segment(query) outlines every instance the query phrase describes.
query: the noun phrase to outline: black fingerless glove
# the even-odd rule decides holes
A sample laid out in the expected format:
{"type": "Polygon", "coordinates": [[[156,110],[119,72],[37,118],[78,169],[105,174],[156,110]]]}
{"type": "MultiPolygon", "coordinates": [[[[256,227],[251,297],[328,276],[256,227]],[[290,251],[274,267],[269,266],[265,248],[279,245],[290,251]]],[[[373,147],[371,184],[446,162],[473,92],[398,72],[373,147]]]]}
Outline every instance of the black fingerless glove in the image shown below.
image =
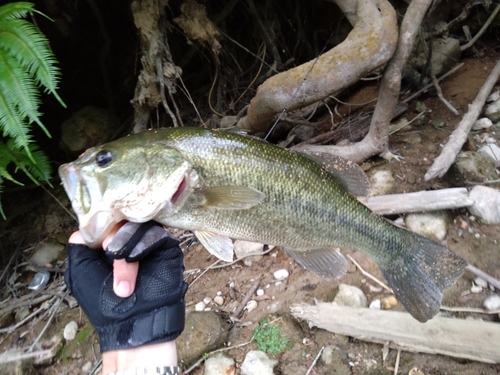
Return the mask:
{"type": "Polygon", "coordinates": [[[106,252],[118,257],[136,260],[140,260],[138,277],[134,293],[129,298],[120,298],[113,292],[113,274],[112,259],[103,251],[89,249],[86,245],[68,244],[66,248],[68,257],[68,268],[65,274],[66,284],[81,306],[99,335],[101,348],[101,352],[131,348],[143,345],[174,340],[183,331],[185,323],[185,305],[184,296],[188,286],[183,280],[183,254],[176,239],[172,238],[161,227],[147,223],[141,235],[129,237],[129,241],[123,241],[118,252],[106,252]],[[142,246],[139,252],[136,246],[142,246]]]}

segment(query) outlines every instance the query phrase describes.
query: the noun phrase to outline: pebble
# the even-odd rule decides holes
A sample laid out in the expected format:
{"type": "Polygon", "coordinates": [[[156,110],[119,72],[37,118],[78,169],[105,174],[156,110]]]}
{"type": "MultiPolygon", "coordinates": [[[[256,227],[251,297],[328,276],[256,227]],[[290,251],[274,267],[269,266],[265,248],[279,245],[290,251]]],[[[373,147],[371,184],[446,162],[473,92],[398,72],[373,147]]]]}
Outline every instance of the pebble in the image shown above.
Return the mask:
{"type": "Polygon", "coordinates": [[[388,310],[391,309],[397,305],[397,300],[395,296],[391,295],[392,296],[388,296],[381,299],[381,305],[384,310],[388,310]]]}
{"type": "Polygon", "coordinates": [[[476,277],[474,281],[475,284],[482,287],[483,288],[487,288],[488,286],[488,285],[487,281],[479,277],[476,277]]]}
{"type": "Polygon", "coordinates": [[[15,321],[18,322],[22,321],[25,318],[31,313],[29,307],[22,307],[16,311],[15,316],[15,321]]]}
{"type": "Polygon", "coordinates": [[[263,289],[259,289],[256,291],[256,295],[258,296],[262,296],[266,293],[265,292],[263,289]]]}
{"type": "Polygon", "coordinates": [[[376,299],[374,300],[370,303],[369,308],[372,309],[380,310],[381,308],[381,301],[380,299],[376,299]]]}
{"type": "Polygon", "coordinates": [[[60,244],[47,242],[41,245],[36,251],[31,258],[30,261],[34,263],[39,266],[44,266],[48,263],[51,263],[57,260],[60,254],[64,253],[64,246],[60,244]]]}
{"type": "Polygon", "coordinates": [[[447,214],[443,211],[436,211],[438,212],[416,213],[408,214],[405,219],[405,223],[408,229],[425,237],[438,241],[442,241],[446,237],[449,221],[447,214]]]}
{"type": "Polygon", "coordinates": [[[334,302],[340,305],[354,307],[367,307],[368,305],[367,299],[362,290],[354,286],[345,284],[339,284],[339,290],[334,299],[334,302]]]}
{"type": "Polygon", "coordinates": [[[490,158],[495,162],[497,166],[500,165],[500,147],[493,143],[489,143],[479,148],[478,153],[486,156],[490,158]]]}
{"type": "Polygon", "coordinates": [[[231,373],[226,371],[230,367],[235,365],[235,361],[231,358],[221,353],[217,354],[219,355],[212,356],[205,360],[204,364],[204,368],[203,375],[219,375],[231,373]]]}
{"type": "Polygon", "coordinates": [[[321,354],[321,358],[322,362],[326,365],[331,365],[333,362],[333,353],[334,349],[330,346],[326,346],[321,354]]]}
{"type": "Polygon", "coordinates": [[[83,373],[87,374],[88,372],[89,374],[93,367],[93,366],[91,361],[87,361],[82,367],[81,369],[83,373]]]}
{"type": "Polygon", "coordinates": [[[195,311],[201,312],[199,311],[204,311],[204,310],[206,306],[206,304],[202,301],[198,302],[195,306],[195,311]]]}
{"type": "Polygon", "coordinates": [[[473,285],[470,290],[471,292],[472,293],[477,294],[482,292],[483,290],[483,288],[481,286],[473,285]]]}
{"type": "Polygon", "coordinates": [[[484,186],[476,186],[469,192],[469,198],[474,201],[473,205],[467,208],[470,213],[480,218],[483,223],[488,224],[500,224],[500,191],[496,189],[484,186]]]}
{"type": "Polygon", "coordinates": [[[485,114],[491,121],[495,122],[500,120],[500,100],[496,100],[490,104],[486,107],[485,114]]]}
{"type": "Polygon", "coordinates": [[[263,253],[264,249],[264,245],[260,243],[238,240],[234,241],[234,252],[238,260],[243,258],[243,263],[247,266],[252,266],[253,263],[262,260],[262,255],[247,256],[253,254],[259,254],[263,253]]]}
{"type": "Polygon", "coordinates": [[[244,361],[242,362],[240,370],[242,375],[274,375],[273,367],[279,362],[277,360],[271,359],[264,352],[256,350],[248,352],[245,357],[244,361]]]}
{"type": "Polygon", "coordinates": [[[279,269],[273,273],[274,278],[281,281],[287,279],[289,276],[289,271],[286,269],[279,269]]]}
{"type": "Polygon", "coordinates": [[[391,171],[385,170],[380,170],[373,174],[370,178],[371,189],[370,191],[372,196],[375,196],[389,194],[393,191],[395,181],[391,171]]]}
{"type": "Polygon", "coordinates": [[[472,126],[472,130],[481,130],[490,128],[493,124],[491,120],[490,119],[485,117],[485,118],[478,119],[472,126]]]}
{"type": "Polygon", "coordinates": [[[498,294],[494,294],[489,296],[483,301],[483,304],[484,308],[490,311],[496,310],[500,310],[500,297],[498,294]]]}
{"type": "Polygon", "coordinates": [[[209,297],[205,297],[203,300],[203,302],[205,305],[209,305],[212,301],[213,300],[209,297]]]}
{"type": "Polygon", "coordinates": [[[257,301],[253,300],[249,300],[244,309],[250,312],[256,309],[258,305],[257,301]]]}
{"type": "Polygon", "coordinates": [[[214,302],[219,306],[222,306],[224,303],[224,298],[222,296],[218,295],[214,298],[214,302]]]}
{"type": "Polygon", "coordinates": [[[70,341],[74,339],[76,336],[78,329],[78,325],[76,321],[69,321],[71,322],[67,323],[65,327],[64,326],[63,336],[66,341],[70,341]]]}

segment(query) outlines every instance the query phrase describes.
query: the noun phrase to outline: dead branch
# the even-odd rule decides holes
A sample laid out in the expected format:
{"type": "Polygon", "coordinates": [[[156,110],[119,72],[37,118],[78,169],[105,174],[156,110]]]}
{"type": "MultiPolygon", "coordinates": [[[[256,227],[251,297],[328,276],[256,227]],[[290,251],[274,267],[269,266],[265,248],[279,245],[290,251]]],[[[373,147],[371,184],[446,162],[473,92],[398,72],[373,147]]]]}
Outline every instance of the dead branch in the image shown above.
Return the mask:
{"type": "Polygon", "coordinates": [[[373,116],[368,134],[362,141],[352,145],[346,146],[305,146],[300,149],[311,151],[332,153],[357,162],[362,161],[369,157],[379,154],[388,157],[391,155],[388,148],[389,132],[390,119],[397,105],[401,83],[402,71],[407,62],[413,47],[414,42],[423,19],[432,0],[413,0],[408,7],[400,28],[399,39],[396,51],[394,55],[388,64],[383,76],[379,93],[379,99],[373,116]]]}
{"type": "Polygon", "coordinates": [[[243,311],[246,305],[250,300],[251,298],[258,288],[261,280],[262,279],[259,278],[255,279],[251,287],[245,296],[242,301],[231,316],[235,318],[239,318],[239,317],[243,311]]]}
{"type": "Polygon", "coordinates": [[[500,324],[475,320],[454,319],[437,316],[423,324],[414,319],[408,313],[341,306],[331,303],[320,303],[316,305],[298,304],[291,307],[292,315],[299,319],[308,321],[311,326],[315,326],[332,332],[357,338],[362,340],[384,344],[388,340],[397,349],[434,354],[441,354],[489,363],[500,363],[500,324]]]}
{"type": "Polygon", "coordinates": [[[486,30],[494,19],[500,10],[500,4],[498,4],[488,19],[481,28],[478,32],[469,42],[464,45],[461,46],[460,49],[462,51],[472,46],[477,40],[486,30]]]}
{"type": "Polygon", "coordinates": [[[500,75],[500,59],[495,66],[473,102],[457,127],[450,136],[440,155],[435,160],[425,175],[425,180],[428,181],[436,177],[442,177],[448,170],[455,160],[463,145],[467,139],[467,137],[472,126],[479,116],[487,98],[500,75]]]}
{"type": "Polygon", "coordinates": [[[380,215],[388,215],[404,213],[433,211],[447,209],[454,209],[473,205],[474,201],[470,199],[466,188],[451,188],[439,190],[414,192],[412,193],[396,194],[368,197],[358,197],[359,201],[376,213],[380,215]]]}
{"type": "Polygon", "coordinates": [[[286,108],[292,110],[297,109],[321,100],[351,85],[370,72],[384,65],[393,54],[397,40],[397,24],[394,10],[387,0],[375,0],[351,2],[344,3],[338,0],[335,1],[353,24],[353,29],[344,42],[324,54],[317,59],[276,75],[265,81],[258,89],[257,93],[251,102],[247,115],[238,121],[237,127],[253,132],[266,131],[274,116],[286,108]],[[313,64],[315,65],[297,93],[297,88],[313,64]]]}

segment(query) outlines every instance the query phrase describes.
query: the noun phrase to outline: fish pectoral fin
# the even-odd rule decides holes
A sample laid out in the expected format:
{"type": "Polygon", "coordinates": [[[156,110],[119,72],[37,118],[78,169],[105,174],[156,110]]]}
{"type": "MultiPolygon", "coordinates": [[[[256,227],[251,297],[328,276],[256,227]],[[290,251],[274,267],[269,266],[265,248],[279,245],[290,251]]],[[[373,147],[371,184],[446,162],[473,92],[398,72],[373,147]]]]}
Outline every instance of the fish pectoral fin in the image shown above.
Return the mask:
{"type": "Polygon", "coordinates": [[[329,249],[316,249],[305,251],[296,251],[289,249],[284,249],[288,254],[294,258],[296,262],[306,269],[315,273],[327,279],[337,279],[343,276],[347,272],[348,266],[348,262],[338,249],[329,249]]]}
{"type": "Polygon", "coordinates": [[[194,231],[195,235],[205,248],[213,255],[222,260],[228,262],[232,262],[234,253],[232,240],[226,236],[217,234],[209,231],[202,231],[194,231]]]}
{"type": "Polygon", "coordinates": [[[265,194],[254,188],[245,186],[217,186],[202,190],[201,192],[205,198],[204,206],[214,208],[229,210],[237,210],[248,209],[257,205],[263,201],[265,197],[265,194]]]}
{"type": "Polygon", "coordinates": [[[331,174],[344,189],[355,196],[370,196],[370,184],[367,176],[361,167],[357,164],[349,160],[333,154],[320,152],[304,151],[299,152],[323,166],[324,169],[331,174]]]}

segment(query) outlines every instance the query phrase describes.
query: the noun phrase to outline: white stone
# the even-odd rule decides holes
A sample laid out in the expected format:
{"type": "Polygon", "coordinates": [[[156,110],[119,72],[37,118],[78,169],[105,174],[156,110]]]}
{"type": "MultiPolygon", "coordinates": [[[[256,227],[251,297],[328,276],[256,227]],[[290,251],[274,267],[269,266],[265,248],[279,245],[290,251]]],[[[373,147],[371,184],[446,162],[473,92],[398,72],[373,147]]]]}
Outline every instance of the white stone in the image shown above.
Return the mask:
{"type": "Polygon", "coordinates": [[[486,111],[485,109],[485,114],[488,118],[494,122],[499,121],[500,119],[500,100],[497,100],[487,106],[486,111]]]}
{"type": "Polygon", "coordinates": [[[362,290],[354,286],[345,284],[339,284],[339,290],[337,294],[334,299],[334,302],[340,305],[354,307],[367,307],[368,305],[367,299],[362,290]]]}
{"type": "Polygon", "coordinates": [[[212,356],[205,360],[204,367],[203,375],[220,375],[225,374],[231,372],[226,372],[227,368],[235,365],[235,361],[231,358],[221,353],[212,356]]]}
{"type": "Polygon", "coordinates": [[[374,196],[389,194],[393,191],[395,181],[391,171],[385,170],[380,170],[373,174],[370,178],[371,190],[371,195],[374,196]]]}
{"type": "Polygon", "coordinates": [[[500,147],[493,143],[488,143],[480,148],[477,153],[479,153],[486,156],[490,158],[495,162],[497,166],[500,165],[500,147]]]}
{"type": "Polygon", "coordinates": [[[485,308],[486,309],[490,311],[496,310],[500,310],[500,297],[498,294],[494,294],[489,296],[483,301],[483,305],[485,308]]]}
{"type": "Polygon", "coordinates": [[[490,102],[495,101],[499,99],[500,99],[500,91],[496,91],[492,93],[491,93],[487,99],[487,102],[490,102]]]}
{"type": "Polygon", "coordinates": [[[263,352],[258,350],[254,350],[247,353],[243,362],[240,369],[242,375],[274,375],[273,368],[278,362],[277,360],[271,359],[263,352]]]}
{"type": "Polygon", "coordinates": [[[262,255],[248,256],[251,254],[263,254],[264,245],[260,243],[238,240],[234,241],[234,252],[238,260],[243,258],[243,262],[246,266],[250,266],[254,263],[262,259],[262,255]]]}
{"type": "Polygon", "coordinates": [[[275,279],[278,280],[284,280],[289,277],[289,271],[286,269],[279,269],[273,273],[275,279]]]}
{"type": "Polygon", "coordinates": [[[321,355],[321,358],[322,362],[326,365],[331,365],[333,362],[333,352],[334,348],[330,346],[326,346],[323,351],[321,355]]]}
{"type": "Polygon", "coordinates": [[[491,120],[490,119],[485,117],[485,118],[478,119],[472,126],[472,130],[481,130],[490,128],[493,124],[491,120]]]}
{"type": "Polygon", "coordinates": [[[486,224],[500,224],[500,191],[496,189],[484,186],[476,186],[469,192],[469,198],[474,201],[473,205],[467,208],[470,213],[481,219],[482,222],[486,224]]]}
{"type": "Polygon", "coordinates": [[[483,290],[483,288],[481,286],[473,285],[470,290],[471,292],[472,293],[477,294],[482,292],[483,290]]]}
{"type": "Polygon", "coordinates": [[[488,285],[487,281],[479,277],[476,277],[474,281],[474,283],[478,286],[479,286],[483,288],[487,288],[488,286],[488,285]]]}
{"type": "Polygon", "coordinates": [[[409,230],[417,233],[425,237],[438,241],[442,241],[446,236],[449,220],[445,212],[441,212],[416,213],[408,214],[405,219],[406,226],[409,230]]]}
{"type": "Polygon", "coordinates": [[[259,289],[256,291],[256,295],[258,296],[262,296],[266,293],[265,292],[263,289],[259,289]]]}
{"type": "Polygon", "coordinates": [[[63,336],[66,341],[70,341],[74,339],[76,336],[78,329],[78,325],[76,321],[69,321],[71,322],[67,323],[65,327],[64,326],[63,336]]]}
{"type": "Polygon", "coordinates": [[[258,305],[257,301],[253,300],[249,300],[244,309],[250,312],[256,309],[258,305]]]}
{"type": "Polygon", "coordinates": [[[370,309],[375,309],[380,310],[381,308],[381,301],[380,299],[376,299],[372,301],[369,306],[370,309]]]}
{"type": "Polygon", "coordinates": [[[214,298],[214,302],[219,306],[222,306],[224,303],[224,298],[222,296],[218,295],[214,298]]]}
{"type": "Polygon", "coordinates": [[[82,367],[81,369],[83,373],[87,374],[88,372],[89,374],[93,367],[93,366],[91,361],[87,361],[82,367]]]}
{"type": "Polygon", "coordinates": [[[44,243],[37,249],[33,255],[30,260],[34,263],[39,266],[45,266],[48,264],[53,262],[58,259],[59,255],[64,252],[64,246],[59,244],[51,243],[44,243]]]}
{"type": "Polygon", "coordinates": [[[204,311],[205,307],[206,309],[206,304],[202,301],[198,302],[195,306],[195,311],[204,311]]]}
{"type": "Polygon", "coordinates": [[[205,297],[203,300],[203,302],[205,305],[209,305],[212,301],[213,300],[209,297],[205,297]]]}

